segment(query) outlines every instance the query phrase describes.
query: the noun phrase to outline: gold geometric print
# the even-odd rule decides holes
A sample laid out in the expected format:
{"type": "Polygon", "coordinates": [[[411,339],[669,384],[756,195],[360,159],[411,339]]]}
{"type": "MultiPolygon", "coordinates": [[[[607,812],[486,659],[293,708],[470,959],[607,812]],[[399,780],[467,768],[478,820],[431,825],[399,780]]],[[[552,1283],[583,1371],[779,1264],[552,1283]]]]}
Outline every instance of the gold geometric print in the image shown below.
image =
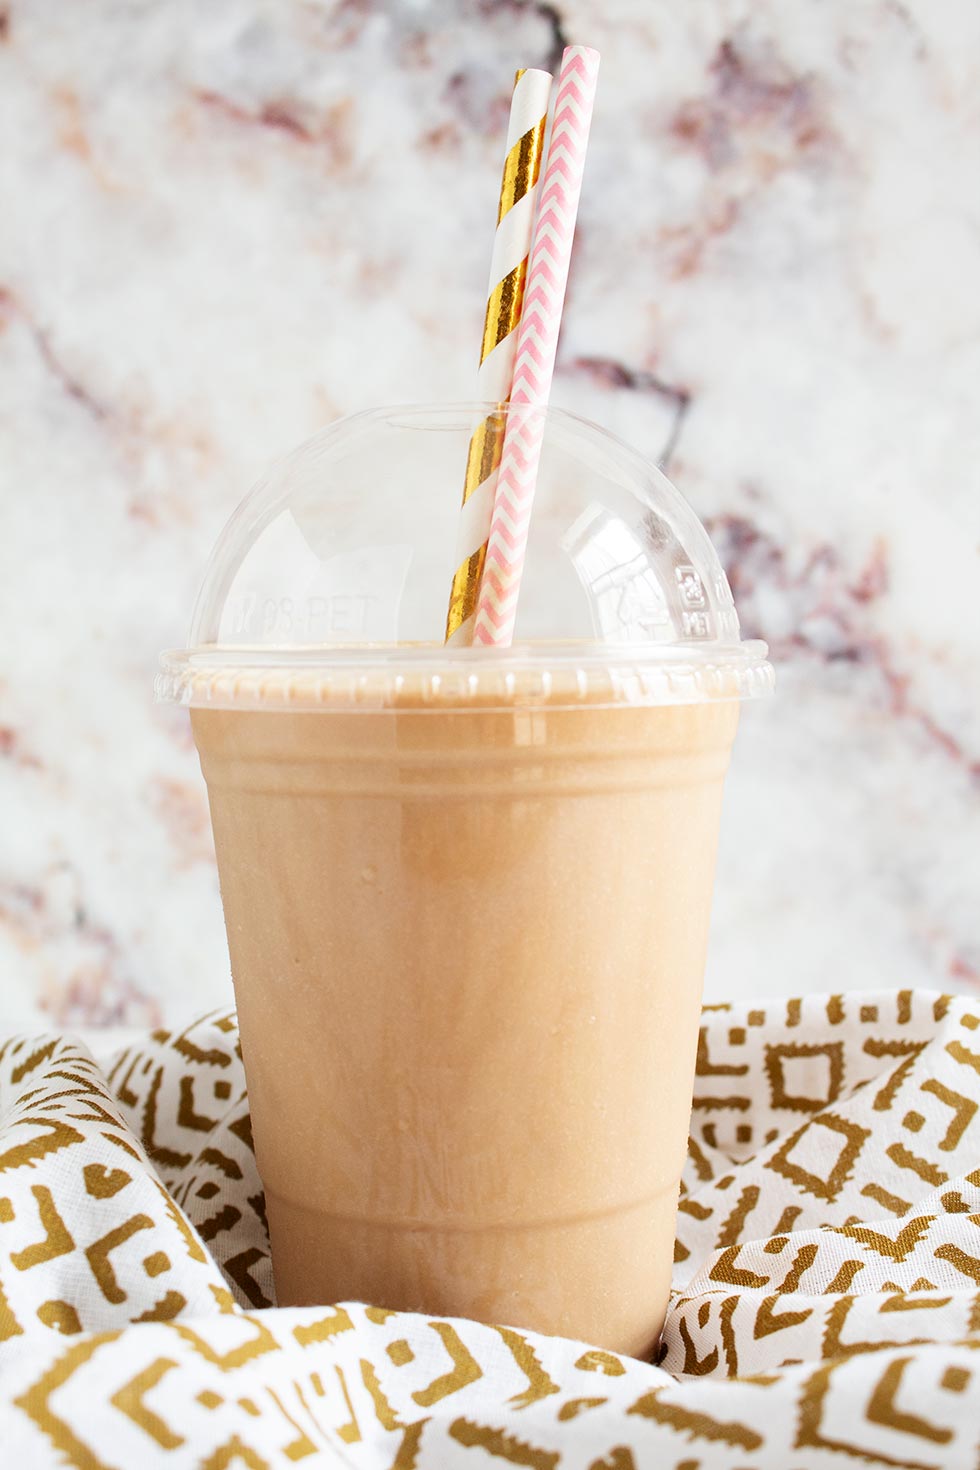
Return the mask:
{"type": "MultiPolygon", "coordinates": [[[[791,1135],[768,1161],[768,1167],[779,1173],[805,1191],[829,1202],[833,1202],[852,1173],[864,1143],[871,1135],[871,1130],[832,1113],[822,1113],[791,1135]],[[802,1140],[813,1141],[813,1130],[818,1127],[839,1134],[846,1140],[837,1153],[825,1178],[792,1159],[792,1154],[802,1140]]],[[[798,1100],[794,1099],[787,1105],[796,1108],[798,1100]]],[[[821,1143],[816,1146],[821,1152],[825,1151],[821,1143]]]]}
{"type": "MultiPolygon", "coordinates": [[[[248,1328],[243,1340],[222,1351],[216,1351],[204,1337],[189,1326],[179,1323],[174,1323],[174,1330],[198,1353],[223,1373],[228,1373],[262,1355],[277,1350],[280,1344],[263,1320],[257,1315],[247,1317],[243,1314],[238,1320],[248,1328]]],[[[242,1334],[238,1331],[235,1338],[241,1338],[242,1334]]]]}
{"type": "MultiPolygon", "coordinates": [[[[74,1431],[72,1426],[52,1409],[50,1401],[56,1392],[72,1381],[111,1338],[112,1334],[93,1334],[56,1358],[46,1371],[11,1401],[14,1407],[22,1411],[33,1425],[45,1436],[55,1452],[53,1463],[67,1463],[91,1470],[111,1470],[74,1431]]],[[[34,1444],[34,1463],[41,1465],[42,1441],[34,1444]]],[[[8,1447],[17,1442],[8,1440],[8,1447]]],[[[31,1463],[25,1456],[23,1463],[31,1463]]]]}
{"type": "Polygon", "coordinates": [[[431,1322],[430,1327],[441,1339],[452,1365],[448,1371],[437,1376],[425,1389],[414,1392],[411,1398],[421,1407],[430,1407],[449,1395],[477,1381],[482,1375],[483,1370],[464,1343],[455,1329],[449,1323],[431,1322]]]}
{"type": "Polygon", "coordinates": [[[847,1360],[838,1360],[816,1370],[807,1381],[801,1393],[798,1424],[794,1448],[825,1449],[873,1465],[902,1467],[906,1470],[942,1470],[944,1461],[933,1458],[925,1459],[917,1457],[925,1447],[918,1435],[909,1443],[909,1423],[895,1412],[892,1397],[895,1391],[893,1364],[904,1360],[885,1358],[879,1375],[873,1374],[868,1404],[856,1422],[852,1405],[850,1416],[838,1406],[838,1400],[846,1400],[845,1380],[847,1360]],[[895,1444],[896,1434],[903,1437],[901,1457],[886,1451],[882,1443],[895,1444]],[[870,1410],[872,1404],[877,1412],[873,1419],[870,1410]],[[877,1427],[884,1426],[884,1434],[877,1427]]]}
{"type": "Polygon", "coordinates": [[[0,1279],[0,1343],[22,1335],[25,1331],[15,1316],[8,1299],[4,1291],[2,1279],[0,1279]]]}
{"type": "Polygon", "coordinates": [[[530,1470],[555,1470],[560,1462],[560,1455],[535,1446],[495,1426],[476,1423],[461,1416],[449,1425],[448,1433],[451,1438],[466,1448],[480,1447],[492,1457],[526,1467],[530,1470]]]}
{"type": "Polygon", "coordinates": [[[11,1134],[18,1140],[0,1151],[0,1173],[35,1164],[61,1149],[69,1148],[85,1142],[85,1134],[57,1120],[45,1117],[28,1117],[18,1121],[22,1129],[35,1127],[49,1130],[43,1137],[20,1141],[18,1128],[11,1129],[11,1134]]]}
{"type": "Polygon", "coordinates": [[[914,1360],[909,1356],[894,1359],[888,1364],[873,1391],[867,1409],[867,1416],[870,1422],[885,1425],[936,1444],[947,1445],[953,1438],[953,1430],[948,1427],[938,1427],[916,1414],[898,1409],[895,1401],[906,1369],[914,1360]]]}
{"type": "Polygon", "coordinates": [[[895,1262],[904,1262],[908,1256],[919,1244],[927,1232],[935,1217],[923,1216],[911,1220],[892,1238],[881,1232],[857,1223],[851,1223],[833,1228],[857,1241],[879,1255],[895,1262]]]}
{"type": "Polygon", "coordinates": [[[844,1077],[844,1042],[838,1039],[824,1044],[807,1044],[796,1042],[767,1046],[765,1050],[765,1068],[770,1090],[771,1107],[806,1112],[819,1112],[838,1098],[844,1077]],[[785,1074],[791,1061],[806,1059],[805,1073],[814,1087],[816,1095],[809,1093],[789,1092],[785,1074]],[[824,1086],[815,1085],[818,1073],[813,1061],[818,1058],[826,1059],[827,1065],[824,1086]]]}
{"type": "Polygon", "coordinates": [[[949,1123],[945,1136],[937,1145],[941,1150],[952,1151],[958,1146],[966,1130],[978,1112],[978,1102],[945,1086],[935,1078],[929,1078],[921,1084],[921,1091],[935,1096],[952,1111],[953,1116],[949,1123]]]}
{"type": "Polygon", "coordinates": [[[167,1373],[179,1366],[175,1359],[160,1357],[151,1362],[111,1396],[110,1402],[125,1414],[157,1443],[163,1449],[175,1449],[185,1442],[184,1437],[173,1430],[144,1403],[144,1395],[154,1388],[167,1373]]]}
{"type": "Polygon", "coordinates": [[[74,1335],[82,1331],[81,1322],[76,1308],[70,1303],[58,1300],[48,1300],[37,1309],[37,1316],[41,1322],[65,1335],[74,1335]]]}
{"type": "Polygon", "coordinates": [[[110,1169],[98,1163],[84,1165],[82,1173],[87,1193],[96,1198],[110,1198],[129,1183],[131,1176],[120,1168],[110,1169]]]}
{"type": "Polygon", "coordinates": [[[507,1402],[515,1408],[524,1410],[540,1400],[562,1391],[544,1369],[537,1355],[527,1338],[512,1329],[498,1326],[497,1331],[509,1349],[519,1370],[527,1381],[527,1388],[514,1393],[507,1402]]]}
{"type": "Polygon", "coordinates": [[[712,1063],[709,1053],[708,1026],[702,1026],[699,1032],[696,1061],[696,1073],[699,1077],[708,1076],[744,1076],[750,1069],[745,1061],[712,1063]]]}
{"type": "Polygon", "coordinates": [[[325,1341],[339,1333],[353,1330],[354,1324],[347,1310],[343,1307],[336,1307],[323,1319],[301,1324],[293,1329],[293,1334],[299,1344],[303,1346],[325,1341]]]}
{"type": "Polygon", "coordinates": [[[154,1229],[154,1221],[149,1215],[141,1214],[130,1218],[87,1247],[85,1253],[92,1272],[106,1300],[113,1303],[120,1303],[126,1299],[126,1293],[119,1284],[110,1258],[113,1251],[127,1242],[137,1231],[154,1229]]]}
{"type": "MultiPolygon", "coordinates": [[[[831,1470],[837,1465],[954,1470],[980,1464],[980,1014],[970,1000],[909,990],[713,1008],[702,1015],[688,1157],[681,1183],[672,1292],[656,1364],[630,1359],[602,1344],[543,1337],[517,1324],[492,1326],[349,1301],[278,1311],[274,1298],[264,1200],[255,1162],[237,1029],[231,1012],[146,1037],[102,1065],[67,1037],[16,1038],[0,1046],[0,1465],[110,1470],[334,1464],[357,1470],[516,1465],[535,1470],[777,1470],[831,1470]]],[[[602,1293],[602,1260],[597,1254],[585,1286],[602,1293]]]]}
{"type": "Polygon", "coordinates": [[[693,1411],[665,1401],[664,1390],[653,1390],[640,1398],[627,1412],[654,1420],[684,1434],[692,1441],[703,1441],[751,1451],[757,1451],[764,1443],[763,1436],[752,1427],[740,1422],[722,1422],[703,1412],[693,1411]]]}
{"type": "Polygon", "coordinates": [[[51,1190],[43,1185],[33,1185],[29,1187],[36,1203],[40,1224],[45,1233],[44,1240],[17,1251],[10,1251],[9,1260],[16,1270],[26,1271],[73,1251],[75,1244],[54,1202],[51,1190]]]}

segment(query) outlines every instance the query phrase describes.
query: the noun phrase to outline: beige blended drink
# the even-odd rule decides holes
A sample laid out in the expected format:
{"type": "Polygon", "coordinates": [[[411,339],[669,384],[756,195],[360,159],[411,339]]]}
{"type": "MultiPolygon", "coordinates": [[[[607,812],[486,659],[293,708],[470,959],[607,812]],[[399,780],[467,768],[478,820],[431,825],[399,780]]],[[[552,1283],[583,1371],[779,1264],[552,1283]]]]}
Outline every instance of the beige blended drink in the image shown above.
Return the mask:
{"type": "Polygon", "coordinates": [[[660,1330],[669,1280],[678,1185],[685,1151],[721,790],[738,711],[734,702],[647,709],[621,707],[476,713],[447,703],[363,713],[194,711],[194,731],[208,785],[261,1171],[272,1235],[277,1296],[282,1304],[358,1298],[387,1306],[475,1317],[588,1339],[629,1353],[647,1352],[660,1330]]]}
{"type": "MultiPolygon", "coordinates": [[[[387,1307],[466,1316],[575,1337],[639,1356],[655,1347],[668,1297],[678,1186],[686,1145],[721,794],[741,698],[769,685],[760,647],[732,640],[730,595],[707,539],[667,482],[642,466],[657,495],[639,495],[637,460],[613,473],[599,432],[552,413],[555,456],[538,492],[542,537],[575,578],[529,566],[528,623],[547,637],[514,650],[448,652],[414,640],[349,642],[295,636],[313,608],[386,598],[375,568],[396,562],[397,525],[359,551],[329,543],[324,461],[344,486],[372,476],[376,416],[287,465],[244,506],[216,552],[195,621],[194,649],[169,664],[167,693],[189,703],[210,800],[259,1166],[265,1189],[280,1304],[359,1299],[387,1307]],[[295,646],[247,641],[284,601],[269,581],[295,533],[322,570],[288,599],[295,646]],[[557,643],[553,618],[563,620],[574,641],[557,643]],[[582,611],[591,619],[592,638],[580,637],[582,611]]],[[[397,619],[422,632],[436,614],[408,567],[396,600],[397,619]]],[[[399,472],[410,479],[426,411],[411,410],[397,427],[399,472]]]]}

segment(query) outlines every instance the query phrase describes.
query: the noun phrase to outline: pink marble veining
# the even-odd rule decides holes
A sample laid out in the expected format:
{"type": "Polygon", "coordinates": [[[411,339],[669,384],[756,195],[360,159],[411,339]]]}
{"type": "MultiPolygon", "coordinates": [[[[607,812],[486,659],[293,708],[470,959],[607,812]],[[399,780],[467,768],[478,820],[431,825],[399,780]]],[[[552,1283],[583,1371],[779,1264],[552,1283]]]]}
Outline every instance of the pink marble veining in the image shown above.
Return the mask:
{"type": "Polygon", "coordinates": [[[708,978],[710,997],[889,984],[980,985],[980,618],[980,444],[976,98],[980,14],[962,3],[781,6],[775,0],[687,6],[540,4],[216,3],[7,0],[0,16],[0,585],[6,635],[0,660],[0,1023],[141,1026],[225,1000],[229,982],[205,798],[184,716],[149,702],[157,650],[181,642],[207,551],[227,515],[269,459],[335,416],[376,402],[460,396],[477,354],[502,121],[515,65],[553,66],[568,41],[597,46],[603,69],[552,400],[604,423],[666,466],[719,544],[746,630],[769,638],[780,670],[778,699],[747,714],[728,790],[708,978]]]}

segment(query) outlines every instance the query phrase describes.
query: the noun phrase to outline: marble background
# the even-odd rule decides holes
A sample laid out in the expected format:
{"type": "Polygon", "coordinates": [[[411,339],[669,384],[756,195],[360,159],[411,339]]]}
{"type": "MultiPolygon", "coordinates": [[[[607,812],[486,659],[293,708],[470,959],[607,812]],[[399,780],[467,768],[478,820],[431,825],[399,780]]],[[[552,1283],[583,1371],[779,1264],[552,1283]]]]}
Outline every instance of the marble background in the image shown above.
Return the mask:
{"type": "Polygon", "coordinates": [[[554,397],[662,459],[722,549],[746,631],[769,639],[780,674],[778,698],[747,712],[728,792],[708,978],[710,998],[879,985],[980,986],[980,485],[980,190],[980,11],[961,0],[751,0],[492,3],[475,0],[208,0],[0,0],[0,1025],[141,1026],[223,1001],[230,985],[205,800],[184,714],[150,703],[157,650],[181,643],[208,548],[238,499],[270,458],[338,415],[378,402],[471,395],[510,78],[516,64],[553,66],[566,39],[597,45],[604,62],[554,397]]]}

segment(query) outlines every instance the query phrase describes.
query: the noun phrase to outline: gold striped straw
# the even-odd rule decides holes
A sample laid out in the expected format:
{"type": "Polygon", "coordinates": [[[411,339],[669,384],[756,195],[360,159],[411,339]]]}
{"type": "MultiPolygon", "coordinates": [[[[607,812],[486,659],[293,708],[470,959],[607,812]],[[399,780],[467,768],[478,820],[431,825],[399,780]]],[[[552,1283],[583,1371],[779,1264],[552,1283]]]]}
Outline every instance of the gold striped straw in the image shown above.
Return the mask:
{"type": "MultiPolygon", "coordinates": [[[[548,72],[533,69],[517,71],[510,115],[478,377],[479,399],[502,405],[509,401],[518,329],[521,316],[538,181],[552,77],[548,72]]],[[[483,419],[471,437],[466,465],[456,562],[446,627],[446,643],[470,644],[492,514],[497,472],[504,438],[505,415],[497,411],[483,419]]]]}

